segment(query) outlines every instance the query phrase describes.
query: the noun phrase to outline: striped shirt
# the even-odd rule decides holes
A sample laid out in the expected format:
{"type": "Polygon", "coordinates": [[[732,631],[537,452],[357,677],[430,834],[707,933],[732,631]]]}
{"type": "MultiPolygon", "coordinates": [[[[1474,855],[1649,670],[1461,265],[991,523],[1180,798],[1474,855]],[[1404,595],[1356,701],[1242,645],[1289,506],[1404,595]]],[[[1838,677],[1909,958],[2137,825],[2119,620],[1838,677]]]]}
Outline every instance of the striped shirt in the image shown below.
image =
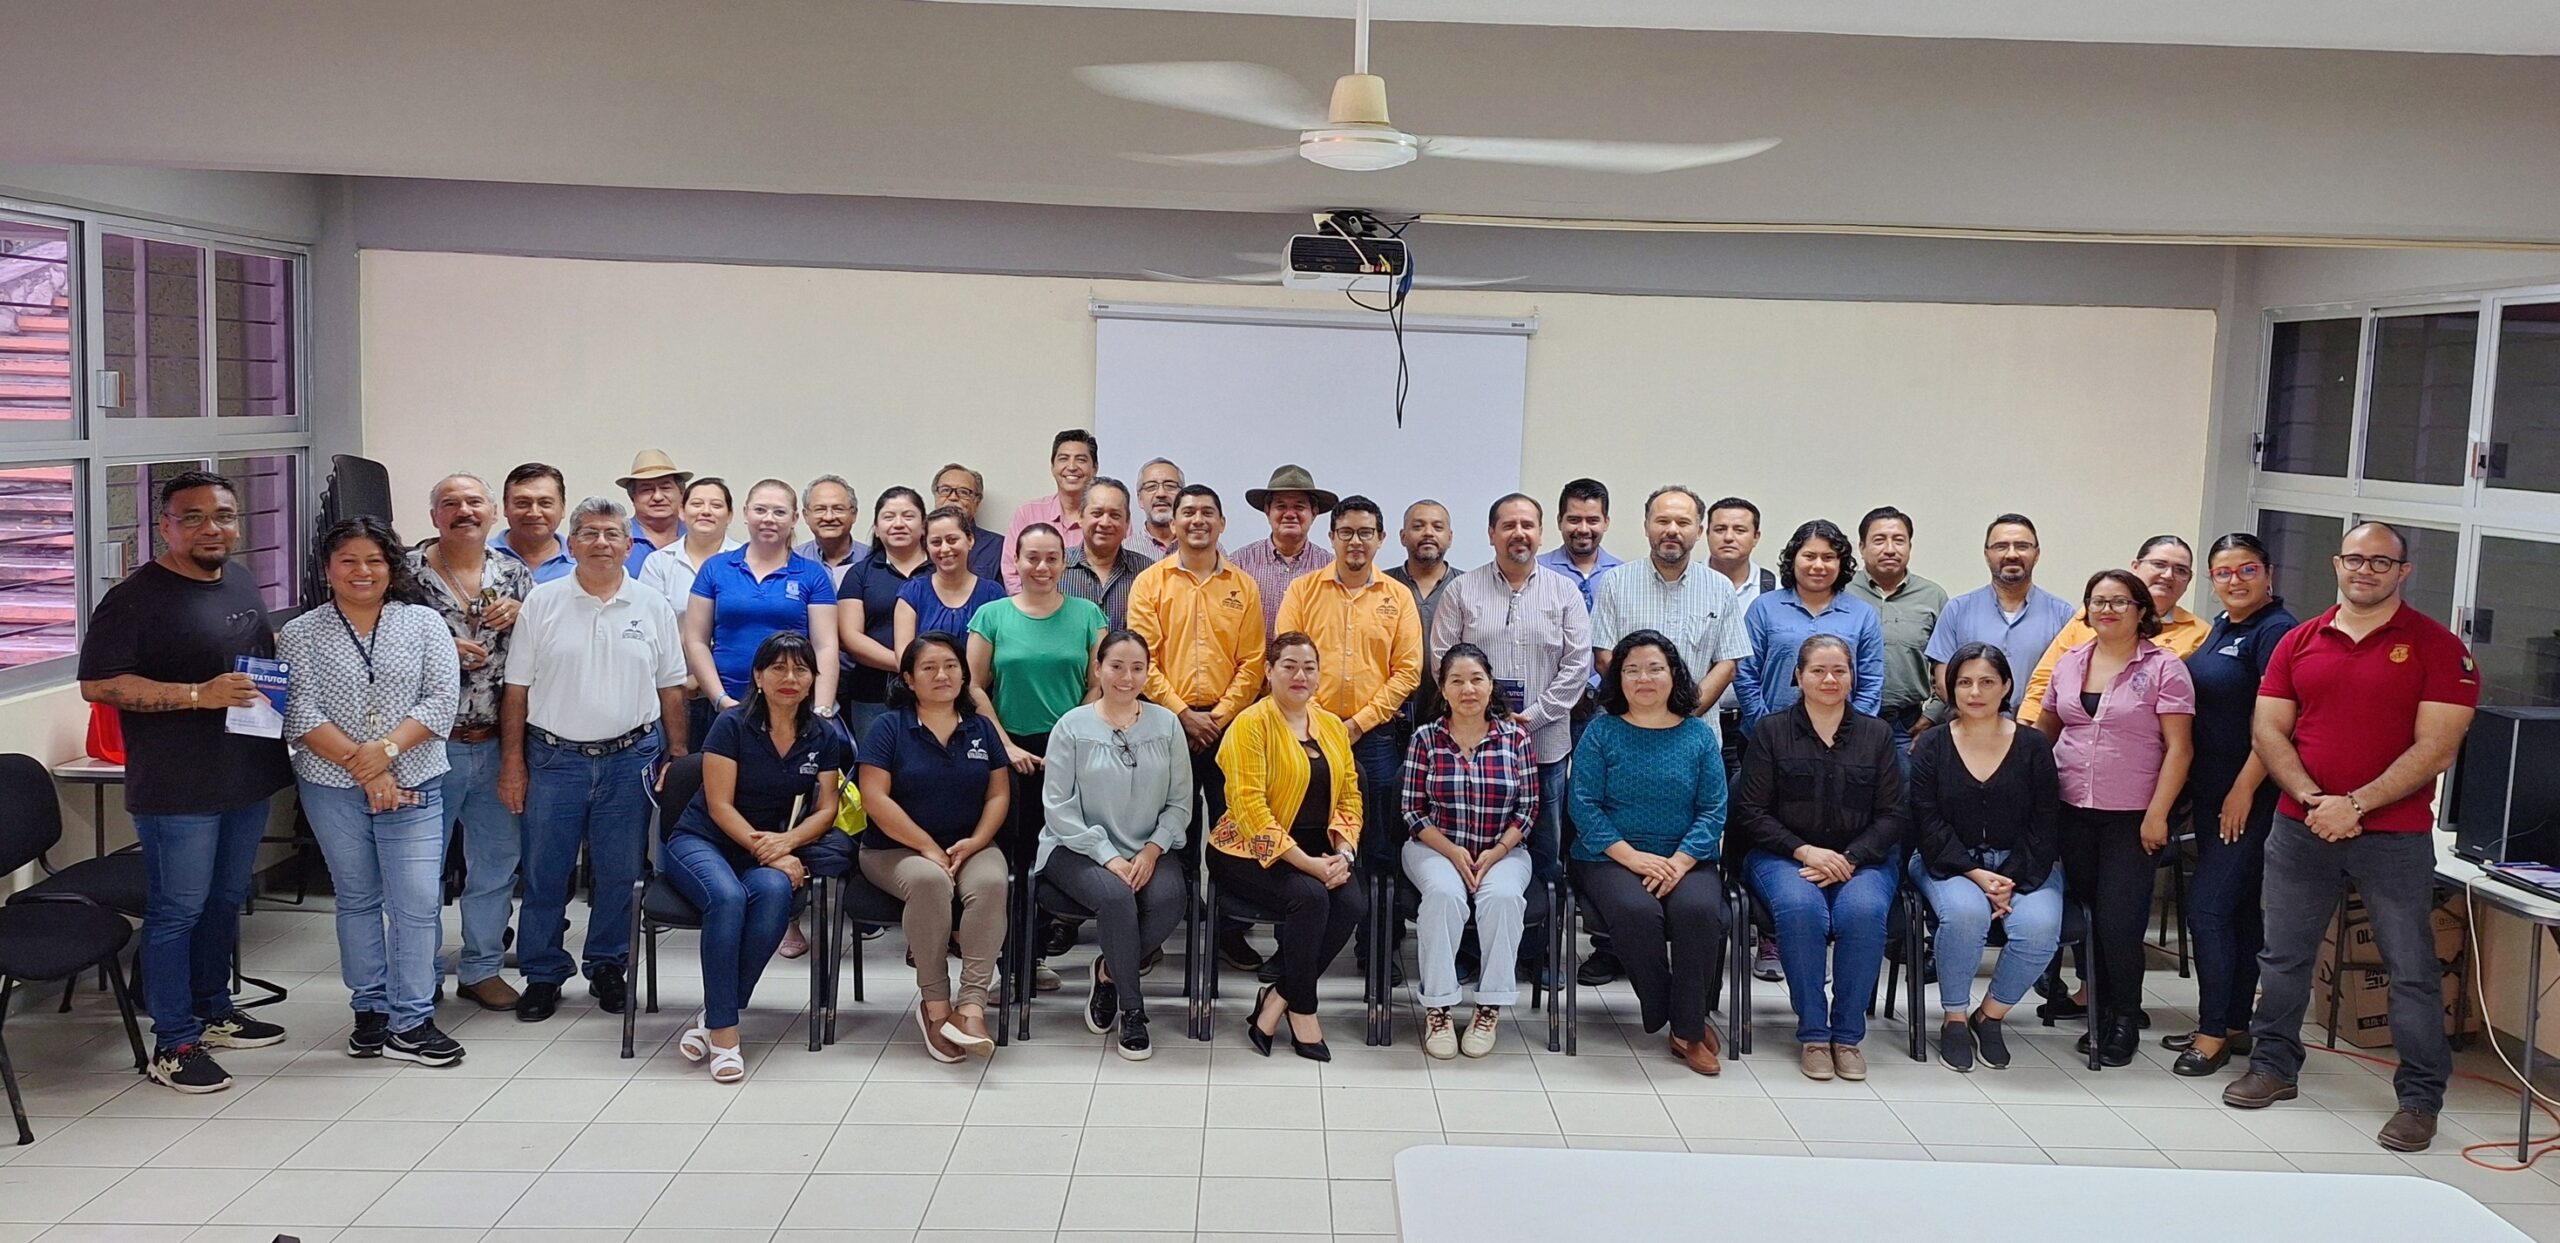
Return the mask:
{"type": "Polygon", "coordinates": [[[1496,718],[1485,737],[1472,752],[1460,746],[1443,721],[1428,722],[1414,736],[1403,771],[1401,808],[1410,833],[1419,834],[1424,828],[1435,828],[1460,847],[1473,853],[1494,847],[1506,831],[1517,829],[1525,842],[1536,817],[1540,800],[1535,748],[1527,731],[1507,720],[1496,718]]]}
{"type": "Polygon", "coordinates": [[[1611,649],[1627,635],[1643,629],[1656,630],[1674,642],[1693,679],[1702,678],[1716,662],[1749,657],[1751,650],[1744,622],[1745,612],[1731,581],[1702,561],[1690,561],[1679,579],[1667,583],[1649,559],[1598,578],[1593,589],[1592,640],[1596,649],[1611,649]]]}

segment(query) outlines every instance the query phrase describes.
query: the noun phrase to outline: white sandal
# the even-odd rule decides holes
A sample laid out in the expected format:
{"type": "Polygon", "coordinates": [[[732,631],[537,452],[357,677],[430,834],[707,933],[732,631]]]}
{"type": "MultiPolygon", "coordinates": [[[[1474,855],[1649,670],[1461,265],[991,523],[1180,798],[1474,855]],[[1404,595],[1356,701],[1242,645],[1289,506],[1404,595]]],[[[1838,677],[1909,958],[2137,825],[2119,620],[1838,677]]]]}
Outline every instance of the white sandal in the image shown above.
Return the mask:
{"type": "Polygon", "coordinates": [[[741,1048],[712,1045],[710,1049],[710,1076],[717,1083],[732,1084],[742,1081],[746,1076],[746,1065],[741,1048]]]}
{"type": "Polygon", "coordinates": [[[692,1025],[680,1035],[677,1044],[680,1053],[687,1061],[699,1064],[708,1057],[713,1047],[708,1040],[708,1030],[704,1023],[706,1016],[704,1012],[697,1012],[692,1025]]]}

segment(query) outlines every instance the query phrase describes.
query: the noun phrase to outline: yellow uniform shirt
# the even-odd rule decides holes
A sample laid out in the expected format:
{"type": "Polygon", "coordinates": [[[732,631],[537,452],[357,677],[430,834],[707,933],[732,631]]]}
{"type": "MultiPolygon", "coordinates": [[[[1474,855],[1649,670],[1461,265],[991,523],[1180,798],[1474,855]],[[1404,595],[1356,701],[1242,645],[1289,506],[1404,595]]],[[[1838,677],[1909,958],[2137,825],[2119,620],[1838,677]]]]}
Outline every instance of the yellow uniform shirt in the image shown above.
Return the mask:
{"type": "MultiPolygon", "coordinates": [[[[2072,648],[2093,641],[2097,633],[2086,623],[2084,611],[2068,622],[2042,656],[2030,677],[2016,712],[2016,720],[2023,725],[2035,725],[2040,717],[2043,700],[2055,667],[2061,656],[2072,648]]],[[[2151,641],[2182,660],[2198,649],[2210,634],[2210,623],[2179,606],[2163,622],[2162,630],[2151,641]]]]}
{"type": "Polygon", "coordinates": [[[1263,613],[1255,581],[1222,558],[1216,569],[1203,577],[1183,569],[1177,554],[1142,570],[1130,587],[1127,626],[1147,641],[1152,656],[1146,695],[1173,712],[1206,705],[1214,721],[1223,728],[1261,693],[1264,671],[1263,613]]]}
{"type": "Polygon", "coordinates": [[[1274,633],[1303,632],[1315,640],[1319,654],[1320,681],[1313,702],[1365,733],[1393,718],[1420,681],[1423,641],[1418,604],[1407,587],[1380,574],[1356,591],[1341,580],[1339,564],[1298,577],[1289,584],[1280,603],[1274,633]]]}

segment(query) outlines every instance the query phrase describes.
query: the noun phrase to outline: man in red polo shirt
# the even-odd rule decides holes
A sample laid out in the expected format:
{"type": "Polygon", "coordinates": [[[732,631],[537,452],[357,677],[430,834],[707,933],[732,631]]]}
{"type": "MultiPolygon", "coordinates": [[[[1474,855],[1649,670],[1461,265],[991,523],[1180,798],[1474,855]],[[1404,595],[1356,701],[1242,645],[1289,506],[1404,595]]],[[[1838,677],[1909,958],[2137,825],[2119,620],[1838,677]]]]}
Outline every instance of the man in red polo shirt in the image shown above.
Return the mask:
{"type": "Polygon", "coordinates": [[[2317,953],[2346,883],[2352,880],[2363,898],[2391,984],[2388,1014],[2400,1065],[2394,1076],[2398,1110],[2376,1136],[2381,1146],[2404,1153],[2424,1150],[2434,1137],[2453,1061],[2441,1018],[2441,980],[2431,923],[2434,865],[2432,785],[2452,762],[2474,714],[2480,690],[2476,667],[2460,638],[2403,602],[2402,589],[2411,572],[2406,540],[2389,525],[2372,521],[2349,529],[2333,562],[2341,602],[2280,641],[2261,681],[2253,725],[2253,750],[2282,794],[2265,853],[2263,895],[2266,934],[2250,1070],[2223,1093],[2225,1105],[2252,1110],[2295,1097],[2304,1051],[2300,1038],[2317,953]]]}

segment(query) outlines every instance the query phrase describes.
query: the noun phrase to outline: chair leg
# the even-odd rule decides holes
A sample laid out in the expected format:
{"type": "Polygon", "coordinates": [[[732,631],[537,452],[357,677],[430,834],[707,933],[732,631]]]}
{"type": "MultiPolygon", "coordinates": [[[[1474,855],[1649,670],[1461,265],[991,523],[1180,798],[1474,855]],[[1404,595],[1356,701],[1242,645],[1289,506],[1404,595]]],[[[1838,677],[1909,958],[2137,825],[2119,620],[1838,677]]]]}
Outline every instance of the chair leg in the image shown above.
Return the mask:
{"type": "Polygon", "coordinates": [[[2097,1071],[2103,1068],[2099,1023],[2101,988],[2103,969],[2095,952],[2095,914],[2092,908],[2087,914],[2081,951],[2089,993],[2089,1004],[2086,1008],[2086,1020],[2090,1048],[2087,1060],[2088,1070],[2097,1071]]]}
{"type": "Polygon", "coordinates": [[[866,1001],[864,953],[858,941],[851,956],[853,966],[854,994],[857,1005],[866,1001]]]}
{"type": "Polygon", "coordinates": [[[807,1048],[811,1053],[822,1050],[822,1032],[824,1001],[824,917],[827,906],[826,886],[830,883],[824,878],[813,878],[810,884],[810,909],[807,917],[818,923],[822,930],[818,939],[812,943],[808,962],[810,992],[807,1048]]]}
{"type": "MultiPolygon", "coordinates": [[[[2177,925],[2178,957],[2178,973],[2181,979],[2190,977],[2192,965],[2186,894],[2187,878],[2184,858],[2173,859],[2171,867],[2173,910],[2177,925]]],[[[2170,849],[2179,850],[2178,846],[2173,842],[2170,849]]]]}
{"type": "Polygon", "coordinates": [[[2336,958],[2336,966],[2332,971],[2325,1001],[2324,1046],[2333,1050],[2337,1047],[2338,1022],[2347,954],[2346,924],[2345,920],[2346,908],[2342,897],[2334,917],[2330,939],[2336,958]]]}
{"type": "MultiPolygon", "coordinates": [[[[649,1009],[655,1012],[655,935],[644,935],[645,922],[644,901],[646,884],[644,880],[635,882],[633,887],[630,937],[626,944],[643,957],[643,965],[650,983],[649,1009]]],[[[623,1017],[621,1057],[628,1060],[635,1057],[637,1007],[632,1006],[626,993],[623,1017]]]]}
{"type": "Polygon", "coordinates": [[[13,1066],[8,1056],[5,1041],[0,1041],[0,1086],[4,1086],[17,1131],[17,1145],[32,1145],[34,1139],[13,1066]]]}
{"type": "Polygon", "coordinates": [[[78,983],[78,974],[76,972],[64,979],[57,1013],[68,1013],[72,1010],[74,996],[78,983]]]}
{"type": "Polygon", "coordinates": [[[1926,942],[1926,924],[1919,904],[1906,898],[1904,905],[1906,914],[1905,957],[1910,966],[1908,1008],[1910,1035],[1910,1057],[1914,1062],[1928,1062],[1922,992],[1923,974],[1921,968],[1926,942]]]}
{"type": "MultiPolygon", "coordinates": [[[[1578,1056],[1578,1005],[1579,981],[1569,952],[1559,958],[1558,969],[1561,973],[1564,1051],[1568,1057],[1578,1056]]],[[[1579,920],[1578,902],[1572,897],[1568,886],[1564,900],[1568,905],[1568,921],[1560,935],[1560,942],[1569,950],[1576,948],[1575,925],[1579,920]]]]}
{"type": "Polygon", "coordinates": [[[1550,1052],[1562,1051],[1562,990],[1570,986],[1571,965],[1567,955],[1572,915],[1569,905],[1572,897],[1560,886],[1549,883],[1549,902],[1548,953],[1543,982],[1546,986],[1547,1048],[1550,1052]]]}
{"type": "Polygon", "coordinates": [[[107,977],[118,1005],[123,1025],[133,1052],[137,1074],[145,1072],[148,1066],[148,1054],[141,1037],[132,992],[128,989],[117,954],[111,953],[100,961],[100,969],[107,977]]]}

